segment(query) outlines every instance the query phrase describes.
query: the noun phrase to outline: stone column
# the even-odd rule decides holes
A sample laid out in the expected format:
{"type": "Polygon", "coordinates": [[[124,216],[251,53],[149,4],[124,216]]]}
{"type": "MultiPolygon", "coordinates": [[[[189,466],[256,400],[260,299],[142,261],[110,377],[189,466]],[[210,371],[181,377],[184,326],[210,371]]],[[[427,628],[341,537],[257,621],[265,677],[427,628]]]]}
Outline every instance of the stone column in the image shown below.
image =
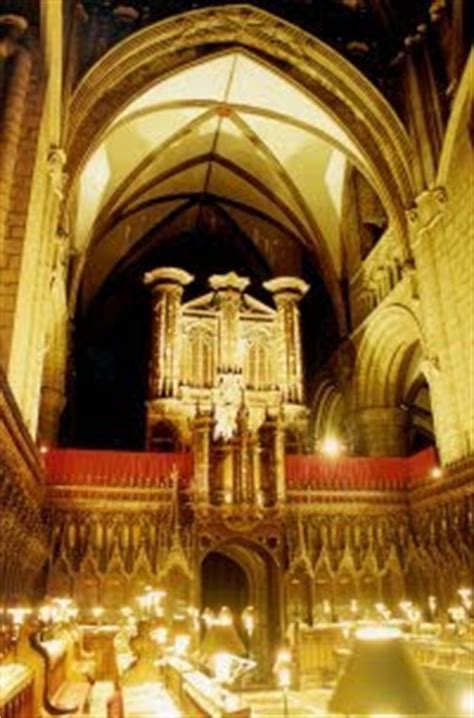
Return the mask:
{"type": "Polygon", "coordinates": [[[184,287],[192,281],[194,277],[187,272],[178,268],[164,267],[146,273],[144,278],[145,284],[151,287],[153,296],[152,352],[151,357],[149,399],[177,397],[179,388],[181,364],[181,335],[180,331],[181,315],[181,303],[184,287]]]}
{"type": "Polygon", "coordinates": [[[212,416],[208,413],[198,413],[194,420],[194,437],[193,441],[194,463],[194,474],[196,483],[197,497],[198,502],[203,503],[209,503],[209,498],[210,494],[209,490],[210,468],[210,451],[213,422],[212,416]]]}
{"type": "Polygon", "coordinates": [[[261,428],[260,435],[262,442],[260,457],[261,462],[260,475],[260,486],[266,485],[266,495],[264,498],[265,503],[284,502],[286,498],[285,471],[285,436],[283,418],[280,412],[278,415],[268,415],[264,423],[261,428]]]}
{"type": "Polygon", "coordinates": [[[249,442],[249,462],[250,466],[248,486],[249,503],[260,503],[262,499],[261,488],[260,460],[261,448],[260,448],[257,436],[251,435],[249,442]]]}
{"type": "Polygon", "coordinates": [[[237,417],[237,437],[234,446],[234,503],[249,503],[250,498],[249,493],[249,441],[248,412],[245,407],[241,407],[237,417]]]}
{"type": "Polygon", "coordinates": [[[67,266],[69,259],[69,234],[61,227],[57,232],[55,244],[55,254],[49,290],[50,295],[46,328],[46,344],[41,387],[41,399],[39,417],[38,435],[40,440],[50,446],[56,445],[59,432],[61,415],[66,403],[66,374],[70,328],[69,324],[67,306],[67,266]]]}
{"type": "Polygon", "coordinates": [[[21,134],[23,117],[26,106],[26,98],[30,82],[32,60],[31,53],[20,45],[18,41],[21,36],[28,29],[28,21],[20,15],[6,14],[0,16],[0,27],[2,38],[0,42],[0,62],[4,63],[6,59],[11,57],[12,69],[8,76],[4,78],[4,99],[3,115],[0,130],[0,241],[3,241],[9,209],[11,189],[13,181],[14,171],[21,134]]]}
{"type": "Polygon", "coordinates": [[[355,414],[355,422],[358,428],[357,445],[357,453],[368,456],[405,456],[406,452],[407,425],[408,419],[407,411],[398,407],[370,407],[359,409],[355,414]]]}
{"type": "Polygon", "coordinates": [[[467,336],[464,342],[459,335],[459,328],[462,324],[461,310],[456,300],[456,284],[458,280],[452,267],[449,247],[444,226],[447,197],[445,189],[438,187],[423,192],[416,200],[416,207],[409,211],[410,237],[416,268],[416,277],[423,329],[423,344],[424,356],[422,368],[430,387],[430,392],[437,443],[443,463],[449,463],[462,458],[469,453],[469,428],[462,429],[469,426],[472,415],[472,408],[468,382],[471,375],[471,347],[467,336]]]}
{"type": "Polygon", "coordinates": [[[277,311],[277,343],[278,379],[283,395],[284,401],[292,403],[301,403],[303,399],[301,336],[298,303],[309,289],[309,285],[301,279],[294,277],[280,277],[265,282],[263,286],[272,293],[277,311]]]}

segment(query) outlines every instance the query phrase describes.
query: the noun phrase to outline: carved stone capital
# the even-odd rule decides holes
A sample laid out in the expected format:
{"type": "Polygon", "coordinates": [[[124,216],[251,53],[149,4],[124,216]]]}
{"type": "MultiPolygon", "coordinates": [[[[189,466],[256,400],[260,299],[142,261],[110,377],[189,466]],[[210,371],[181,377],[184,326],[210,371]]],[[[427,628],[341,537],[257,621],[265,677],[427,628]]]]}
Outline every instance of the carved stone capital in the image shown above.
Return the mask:
{"type": "Polygon", "coordinates": [[[168,291],[172,291],[178,288],[182,291],[184,287],[193,281],[194,277],[186,271],[179,268],[171,267],[162,267],[151,271],[144,274],[144,283],[152,288],[153,291],[160,294],[168,291]]]}
{"type": "Polygon", "coordinates": [[[64,150],[57,146],[51,146],[49,150],[47,158],[48,168],[48,173],[54,192],[61,201],[64,196],[64,189],[67,179],[67,175],[64,171],[64,167],[66,162],[66,154],[64,150]]]}
{"type": "Polygon", "coordinates": [[[28,28],[28,22],[26,18],[21,15],[12,13],[0,14],[0,58],[6,59],[12,56],[20,47],[20,39],[24,34],[28,28]]]}
{"type": "Polygon", "coordinates": [[[419,230],[427,228],[435,221],[439,218],[445,209],[447,200],[447,193],[445,187],[438,186],[429,189],[423,192],[417,197],[416,202],[418,212],[417,223],[419,230]]]}

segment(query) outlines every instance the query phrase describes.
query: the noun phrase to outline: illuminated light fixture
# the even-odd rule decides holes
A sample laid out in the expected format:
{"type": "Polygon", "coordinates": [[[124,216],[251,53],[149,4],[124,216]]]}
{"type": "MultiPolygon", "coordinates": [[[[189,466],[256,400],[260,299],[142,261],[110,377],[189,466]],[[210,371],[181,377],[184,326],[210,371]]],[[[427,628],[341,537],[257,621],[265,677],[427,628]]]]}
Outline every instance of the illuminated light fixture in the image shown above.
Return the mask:
{"type": "Polygon", "coordinates": [[[469,612],[472,607],[472,590],[468,588],[460,588],[457,592],[460,597],[462,603],[464,608],[469,612]]]}
{"type": "Polygon", "coordinates": [[[288,716],[288,691],[291,685],[292,675],[292,653],[288,647],[283,647],[278,651],[274,668],[274,672],[276,676],[278,685],[282,689],[283,695],[283,714],[285,718],[288,716]]]}
{"type": "Polygon", "coordinates": [[[342,455],[345,451],[345,446],[337,437],[333,436],[326,436],[320,443],[319,449],[321,453],[325,456],[329,458],[336,458],[342,455]]]}
{"type": "Polygon", "coordinates": [[[229,608],[223,605],[219,614],[218,619],[218,624],[222,626],[229,626],[233,625],[233,617],[231,612],[229,608]]]}
{"type": "Polygon", "coordinates": [[[31,609],[19,607],[8,608],[7,612],[11,617],[13,625],[16,627],[21,627],[25,621],[26,617],[31,614],[31,609]]]}
{"type": "Polygon", "coordinates": [[[219,653],[225,653],[232,654],[236,656],[245,656],[247,652],[245,647],[235,627],[231,611],[227,607],[223,607],[219,613],[218,618],[212,621],[208,626],[205,637],[201,645],[201,654],[204,660],[212,665],[215,655],[219,653]]]}
{"type": "Polygon", "coordinates": [[[431,478],[436,480],[442,478],[443,474],[441,467],[437,466],[436,466],[431,470],[430,474],[431,478]]]}
{"type": "MultiPolygon", "coordinates": [[[[161,626],[152,631],[151,636],[156,643],[161,646],[165,645],[167,641],[168,637],[168,630],[166,626],[161,626]]],[[[176,640],[175,645],[176,647],[176,640]]]]}
{"type": "Polygon", "coordinates": [[[202,618],[206,627],[206,629],[209,629],[212,624],[216,621],[216,617],[214,613],[210,608],[206,608],[202,614],[202,618]]]}
{"type": "Polygon", "coordinates": [[[394,627],[378,626],[360,628],[355,634],[354,648],[341,674],[328,706],[329,711],[346,715],[393,716],[424,715],[437,715],[440,711],[440,704],[427,678],[414,659],[400,631],[394,627]]]}
{"type": "Polygon", "coordinates": [[[183,657],[186,653],[190,645],[191,640],[191,636],[189,634],[181,633],[175,636],[174,645],[174,651],[176,655],[183,657]]]}
{"type": "Polygon", "coordinates": [[[213,660],[214,674],[216,679],[219,683],[223,685],[229,682],[231,675],[232,658],[232,654],[222,651],[217,653],[213,656],[213,660]]]}
{"type": "Polygon", "coordinates": [[[357,599],[351,599],[350,604],[350,610],[352,617],[356,617],[359,611],[359,607],[357,599]]]}
{"type": "Polygon", "coordinates": [[[472,717],[474,714],[474,691],[472,690],[466,692],[462,697],[460,706],[462,713],[472,717]]]}
{"type": "Polygon", "coordinates": [[[93,607],[91,613],[95,620],[100,624],[102,623],[102,618],[104,614],[104,608],[99,606],[95,606],[97,607],[93,607]]]}
{"type": "Polygon", "coordinates": [[[402,636],[402,632],[397,627],[381,626],[376,625],[374,626],[369,626],[358,629],[355,634],[356,639],[365,640],[363,641],[383,640],[399,638],[402,636]]]}
{"type": "Polygon", "coordinates": [[[12,631],[6,634],[7,641],[13,648],[15,661],[17,659],[18,643],[19,643],[21,630],[27,616],[31,614],[31,610],[23,607],[12,607],[7,610],[7,614],[11,617],[12,627],[12,631]]]}
{"type": "Polygon", "coordinates": [[[247,606],[243,611],[241,616],[244,629],[250,638],[252,636],[255,629],[256,619],[255,614],[255,610],[253,606],[247,606]]]}
{"type": "Polygon", "coordinates": [[[48,453],[49,449],[49,448],[46,444],[42,443],[39,447],[39,452],[41,455],[45,455],[48,453]]]}

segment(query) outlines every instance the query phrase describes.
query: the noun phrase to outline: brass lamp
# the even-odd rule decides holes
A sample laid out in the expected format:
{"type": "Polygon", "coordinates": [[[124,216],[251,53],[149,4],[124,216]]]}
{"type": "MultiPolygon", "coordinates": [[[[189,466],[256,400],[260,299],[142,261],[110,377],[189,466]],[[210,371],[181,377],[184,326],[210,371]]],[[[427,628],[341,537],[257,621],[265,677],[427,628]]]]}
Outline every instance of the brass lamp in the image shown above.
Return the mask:
{"type": "Polygon", "coordinates": [[[352,715],[395,715],[400,716],[429,714],[434,715],[440,712],[441,706],[427,678],[414,659],[400,631],[391,627],[375,626],[361,629],[355,633],[354,649],[345,666],[328,705],[330,712],[352,715]]]}
{"type": "Polygon", "coordinates": [[[244,656],[246,655],[246,649],[236,629],[229,609],[224,607],[220,612],[218,618],[212,622],[208,628],[203,642],[201,646],[201,655],[206,663],[212,662],[213,656],[222,653],[244,656]]]}

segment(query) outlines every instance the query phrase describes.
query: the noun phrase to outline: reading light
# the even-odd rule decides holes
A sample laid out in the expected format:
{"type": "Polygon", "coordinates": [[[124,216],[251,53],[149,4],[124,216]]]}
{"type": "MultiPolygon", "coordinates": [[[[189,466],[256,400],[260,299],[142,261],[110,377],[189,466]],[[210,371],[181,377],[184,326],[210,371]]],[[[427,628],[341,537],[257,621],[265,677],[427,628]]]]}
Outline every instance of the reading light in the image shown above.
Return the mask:
{"type": "Polygon", "coordinates": [[[396,627],[380,626],[367,626],[356,631],[353,651],[344,667],[328,705],[330,711],[347,715],[392,716],[420,715],[424,714],[435,715],[440,712],[440,705],[428,679],[415,661],[400,631],[396,627]]]}

